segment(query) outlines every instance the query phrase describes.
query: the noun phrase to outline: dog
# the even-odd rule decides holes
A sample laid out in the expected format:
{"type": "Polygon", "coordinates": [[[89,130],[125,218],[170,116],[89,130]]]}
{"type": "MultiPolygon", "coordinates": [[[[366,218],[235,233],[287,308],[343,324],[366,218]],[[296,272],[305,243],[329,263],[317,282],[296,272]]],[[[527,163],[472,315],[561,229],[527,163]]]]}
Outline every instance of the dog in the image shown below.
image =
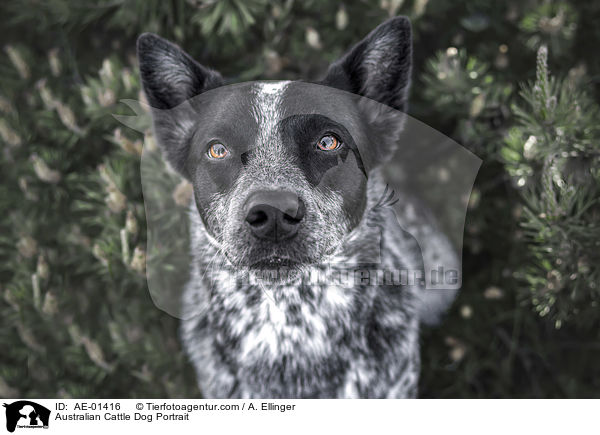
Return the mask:
{"type": "Polygon", "coordinates": [[[423,277],[424,251],[454,263],[457,257],[446,237],[426,217],[421,205],[402,192],[388,190],[380,168],[395,151],[395,140],[402,128],[402,121],[373,128],[373,116],[369,121],[352,95],[400,111],[406,111],[411,77],[412,55],[411,25],[406,17],[395,17],[381,24],[328,68],[325,78],[316,83],[276,81],[227,85],[219,73],[198,63],[177,46],[151,33],[138,38],[137,49],[142,86],[152,110],[155,135],[167,162],[193,185],[193,203],[190,211],[192,264],[182,303],[184,313],[181,334],[184,347],[195,368],[201,394],[213,398],[416,398],[420,368],[419,323],[433,321],[450,305],[456,291],[425,293],[423,279],[385,285],[363,276],[347,285],[338,284],[335,278],[347,270],[364,270],[365,265],[397,266],[423,277]],[[411,234],[410,228],[428,234],[425,250],[411,234]],[[399,200],[407,214],[396,215],[389,206],[399,200]],[[304,279],[314,271],[326,278],[316,283],[304,279]]]}

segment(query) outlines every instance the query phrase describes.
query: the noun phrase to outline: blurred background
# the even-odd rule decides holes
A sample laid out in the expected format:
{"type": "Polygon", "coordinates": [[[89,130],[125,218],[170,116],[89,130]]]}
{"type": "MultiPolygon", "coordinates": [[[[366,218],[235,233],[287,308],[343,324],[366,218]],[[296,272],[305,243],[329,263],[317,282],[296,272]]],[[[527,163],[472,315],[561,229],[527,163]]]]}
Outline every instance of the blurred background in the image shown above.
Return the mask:
{"type": "MultiPolygon", "coordinates": [[[[319,78],[329,64],[386,18],[406,14],[413,22],[415,64],[409,114],[451,137],[484,160],[470,199],[464,238],[463,291],[440,327],[423,330],[420,396],[441,398],[600,397],[600,133],[598,103],[600,88],[600,2],[582,1],[510,0],[506,2],[451,0],[300,1],[296,0],[100,0],[25,0],[1,3],[0,122],[0,397],[115,397],[200,397],[193,372],[178,344],[178,321],[154,307],[145,282],[146,228],[139,166],[142,144],[154,144],[150,129],[143,135],[120,124],[111,114],[133,114],[119,100],[141,98],[134,43],[140,32],[153,31],[178,43],[200,62],[222,72],[230,80],[319,78]]],[[[190,199],[190,188],[179,184],[169,194],[182,209],[190,199]]],[[[166,273],[170,269],[168,254],[160,262],[166,273]]]]}

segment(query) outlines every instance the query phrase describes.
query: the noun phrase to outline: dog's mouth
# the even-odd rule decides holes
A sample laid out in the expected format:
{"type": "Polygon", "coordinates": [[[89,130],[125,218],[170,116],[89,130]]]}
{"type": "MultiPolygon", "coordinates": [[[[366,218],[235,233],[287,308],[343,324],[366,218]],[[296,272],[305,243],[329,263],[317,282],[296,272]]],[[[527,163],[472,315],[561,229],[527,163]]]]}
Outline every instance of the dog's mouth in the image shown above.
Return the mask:
{"type": "Polygon", "coordinates": [[[302,267],[303,263],[293,259],[285,257],[281,257],[271,256],[252,263],[249,267],[250,271],[254,276],[255,278],[264,283],[273,284],[280,284],[294,281],[300,277],[302,273],[302,267]]]}
{"type": "Polygon", "coordinates": [[[269,270],[292,269],[296,269],[301,266],[301,262],[290,258],[282,257],[272,256],[257,261],[250,264],[249,268],[254,271],[258,270],[260,271],[269,270]]]}

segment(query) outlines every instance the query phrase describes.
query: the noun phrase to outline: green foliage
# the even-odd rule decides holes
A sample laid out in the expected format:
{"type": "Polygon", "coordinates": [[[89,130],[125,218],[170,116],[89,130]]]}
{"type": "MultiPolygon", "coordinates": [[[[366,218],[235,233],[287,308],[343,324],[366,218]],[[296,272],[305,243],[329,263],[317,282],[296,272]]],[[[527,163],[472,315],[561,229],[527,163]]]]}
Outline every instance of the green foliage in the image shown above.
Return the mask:
{"type": "Polygon", "coordinates": [[[600,219],[600,181],[598,168],[600,161],[600,128],[596,122],[600,113],[596,104],[572,82],[548,77],[547,48],[542,46],[538,52],[535,83],[526,86],[522,92],[526,107],[513,107],[518,123],[506,138],[507,146],[502,150],[508,171],[524,189],[525,208],[521,221],[532,254],[522,275],[528,284],[523,296],[530,300],[540,315],[553,317],[556,327],[573,318],[593,319],[597,315],[600,302],[600,219]]]}
{"type": "Polygon", "coordinates": [[[551,52],[560,55],[565,51],[571,48],[577,27],[577,12],[573,6],[567,2],[559,1],[552,2],[543,2],[524,15],[519,24],[528,47],[535,49],[541,46],[549,46],[551,52]]]}
{"type": "MultiPolygon", "coordinates": [[[[135,38],[144,31],[154,31],[181,44],[198,59],[233,80],[319,78],[333,59],[386,18],[400,13],[412,18],[415,46],[411,114],[458,141],[485,160],[469,203],[463,254],[463,291],[441,327],[423,331],[421,393],[433,397],[597,397],[600,390],[600,325],[598,313],[600,275],[598,82],[600,62],[592,53],[600,43],[598,4],[576,0],[553,2],[420,1],[340,2],[283,0],[221,0],[117,1],[30,0],[2,3],[4,56],[0,60],[0,267],[0,348],[0,397],[197,397],[194,375],[178,343],[178,322],[154,306],[145,278],[145,261],[160,265],[162,282],[172,282],[173,264],[188,255],[178,246],[147,254],[146,213],[140,177],[141,150],[156,147],[147,117],[139,117],[138,133],[123,126],[112,115],[132,116],[123,99],[143,99],[136,69],[135,38]]],[[[151,215],[173,231],[186,231],[184,212],[190,193],[189,186],[166,179],[158,198],[168,198],[176,213],[151,215]]]]}

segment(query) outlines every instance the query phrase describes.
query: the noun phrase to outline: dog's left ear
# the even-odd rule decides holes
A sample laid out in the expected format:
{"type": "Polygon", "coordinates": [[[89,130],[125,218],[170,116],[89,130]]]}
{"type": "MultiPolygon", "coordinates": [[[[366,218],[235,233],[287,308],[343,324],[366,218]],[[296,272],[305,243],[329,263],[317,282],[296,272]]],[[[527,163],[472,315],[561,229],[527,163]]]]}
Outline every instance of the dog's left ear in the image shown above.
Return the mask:
{"type": "Polygon", "coordinates": [[[412,63],[412,48],[411,27],[409,19],[405,17],[395,17],[381,24],[350,50],[341,58],[330,66],[322,84],[342,89],[374,100],[402,111],[406,111],[412,63]]]}

